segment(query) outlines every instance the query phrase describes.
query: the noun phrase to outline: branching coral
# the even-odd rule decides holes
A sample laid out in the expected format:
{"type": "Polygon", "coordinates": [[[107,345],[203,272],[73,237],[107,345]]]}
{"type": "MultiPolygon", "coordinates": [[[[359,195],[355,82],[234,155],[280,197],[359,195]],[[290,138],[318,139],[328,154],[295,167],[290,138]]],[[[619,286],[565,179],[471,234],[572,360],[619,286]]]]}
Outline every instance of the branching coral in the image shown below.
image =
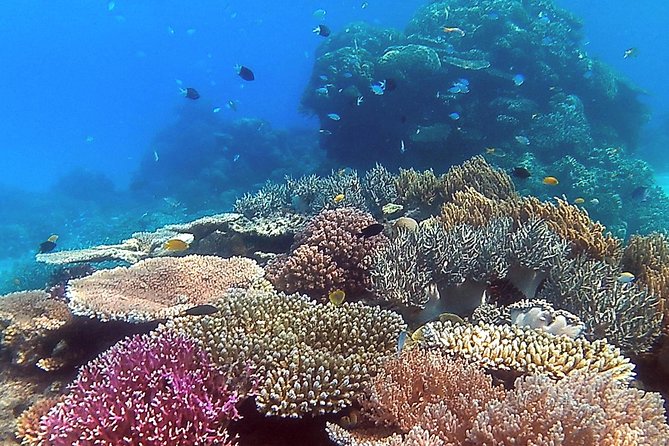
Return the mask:
{"type": "Polygon", "coordinates": [[[135,323],[165,318],[176,315],[190,307],[211,302],[216,299],[227,289],[233,287],[249,287],[265,273],[253,260],[237,257],[225,259],[219,257],[190,255],[185,257],[162,257],[144,260],[128,268],[120,267],[108,270],[100,270],[87,277],[70,281],[67,290],[70,307],[74,314],[98,318],[103,320],[116,319],[135,323]]]}
{"type": "Polygon", "coordinates": [[[601,376],[578,373],[556,382],[544,376],[534,376],[517,379],[514,389],[502,400],[492,403],[477,416],[467,439],[475,445],[505,446],[512,439],[515,444],[558,444],[566,446],[589,445],[669,445],[669,427],[666,423],[662,399],[659,394],[646,392],[625,386],[601,376]]]}
{"type": "Polygon", "coordinates": [[[291,252],[286,256],[278,256],[267,265],[266,269],[268,278],[278,289],[289,292],[301,291],[317,297],[323,297],[336,288],[348,292],[359,292],[366,289],[369,284],[368,268],[370,263],[369,256],[377,249],[387,242],[387,238],[381,234],[368,237],[363,237],[359,231],[376,222],[372,216],[354,208],[341,208],[323,211],[311,220],[303,230],[297,234],[291,252]]]}
{"type": "Polygon", "coordinates": [[[83,446],[128,444],[165,445],[169,444],[190,445],[230,445],[226,430],[229,420],[239,417],[235,406],[240,401],[233,385],[195,341],[179,334],[164,331],[158,334],[138,335],[120,342],[83,367],[62,401],[58,402],[40,421],[40,439],[45,446],[70,446],[75,444],[83,446]]]}
{"type": "Polygon", "coordinates": [[[0,296],[0,346],[10,353],[12,362],[17,365],[24,366],[34,366],[51,357],[53,346],[57,344],[61,338],[63,331],[72,323],[72,315],[64,302],[53,299],[46,293],[42,291],[23,291],[0,296]]]}
{"type": "Polygon", "coordinates": [[[587,332],[592,336],[599,339],[604,338],[621,348],[626,354],[635,355],[649,351],[660,334],[662,321],[661,305],[658,298],[633,284],[619,283],[618,278],[621,272],[603,261],[591,260],[581,256],[572,259],[561,259],[549,273],[548,278],[539,296],[551,302],[557,307],[562,308],[579,316],[585,323],[587,332]]]}
{"type": "Polygon", "coordinates": [[[250,363],[259,378],[259,388],[256,403],[261,411],[267,414],[293,417],[334,412],[350,405],[377,371],[381,358],[395,352],[397,335],[404,327],[401,317],[393,312],[356,303],[339,306],[319,304],[310,300],[306,296],[278,294],[273,291],[245,290],[232,290],[214,304],[221,310],[213,315],[200,318],[178,318],[168,321],[167,326],[196,338],[208,349],[219,364],[232,370],[241,370],[250,363]]]}
{"type": "Polygon", "coordinates": [[[532,374],[545,374],[555,379],[559,379],[579,370],[603,375],[615,380],[628,381],[632,379],[634,365],[621,355],[619,349],[602,340],[590,342],[582,338],[572,339],[565,336],[555,336],[543,331],[511,325],[498,326],[481,323],[477,325],[465,324],[453,324],[449,322],[431,322],[421,328],[422,344],[426,346],[463,357],[484,367],[493,369],[508,370],[532,374]]]}
{"type": "Polygon", "coordinates": [[[491,167],[482,156],[475,156],[458,166],[454,166],[442,177],[441,181],[443,189],[443,196],[449,199],[458,191],[471,187],[488,198],[499,200],[507,199],[516,195],[513,182],[508,174],[501,170],[491,167]]]}

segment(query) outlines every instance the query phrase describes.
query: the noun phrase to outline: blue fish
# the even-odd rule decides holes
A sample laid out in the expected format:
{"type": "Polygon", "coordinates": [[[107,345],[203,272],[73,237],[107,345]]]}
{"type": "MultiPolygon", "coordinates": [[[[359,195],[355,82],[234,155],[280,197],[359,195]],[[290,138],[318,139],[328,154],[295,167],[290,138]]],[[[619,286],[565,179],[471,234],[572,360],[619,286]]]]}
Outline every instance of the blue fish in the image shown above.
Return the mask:
{"type": "Polygon", "coordinates": [[[519,74],[514,75],[512,78],[513,81],[516,86],[521,86],[525,81],[525,76],[519,73],[519,74]]]}
{"type": "Polygon", "coordinates": [[[397,338],[396,353],[398,357],[401,353],[405,345],[408,338],[409,333],[405,330],[401,330],[397,338]]]}
{"type": "Polygon", "coordinates": [[[460,118],[460,117],[459,113],[455,112],[453,112],[449,114],[449,118],[453,120],[459,120],[460,118]]]}
{"type": "Polygon", "coordinates": [[[331,113],[327,114],[327,116],[328,118],[335,121],[339,121],[341,119],[340,115],[339,115],[335,113],[331,113]]]}

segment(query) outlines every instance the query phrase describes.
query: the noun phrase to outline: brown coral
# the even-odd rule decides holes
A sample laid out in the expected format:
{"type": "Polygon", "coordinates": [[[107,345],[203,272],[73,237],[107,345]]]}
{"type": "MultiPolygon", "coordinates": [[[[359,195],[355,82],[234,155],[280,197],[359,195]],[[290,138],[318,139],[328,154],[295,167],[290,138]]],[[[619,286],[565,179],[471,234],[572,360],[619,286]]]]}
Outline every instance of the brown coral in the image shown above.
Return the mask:
{"type": "Polygon", "coordinates": [[[401,317],[393,312],[356,303],[345,303],[341,306],[319,304],[305,296],[278,294],[274,291],[248,290],[235,289],[214,304],[221,310],[214,315],[197,318],[178,318],[168,321],[164,329],[174,329],[195,337],[209,350],[216,361],[234,372],[250,365],[259,379],[259,387],[256,403],[261,411],[267,414],[293,417],[334,412],[350,405],[376,373],[382,358],[395,352],[397,335],[404,327],[401,317]]]}
{"type": "Polygon", "coordinates": [[[20,415],[16,422],[16,437],[21,441],[21,445],[26,446],[42,446],[43,440],[40,435],[40,421],[41,417],[47,414],[51,408],[64,399],[64,395],[59,397],[52,397],[40,399],[31,406],[20,415]]]}
{"type": "Polygon", "coordinates": [[[381,234],[369,237],[365,237],[360,234],[361,230],[376,222],[371,215],[353,208],[341,208],[323,211],[313,218],[302,231],[297,234],[291,251],[287,256],[279,256],[268,264],[266,268],[268,278],[278,289],[289,292],[304,292],[316,297],[326,296],[331,290],[338,289],[351,293],[362,291],[369,287],[369,277],[368,270],[370,263],[369,255],[380,246],[387,242],[387,238],[381,234]]]}
{"type": "Polygon", "coordinates": [[[616,446],[623,445],[669,445],[669,428],[665,419],[662,399],[658,393],[649,393],[623,385],[601,376],[580,373],[555,382],[544,376],[534,376],[517,379],[514,391],[508,393],[505,399],[491,404],[477,416],[468,438],[474,445],[483,444],[492,446],[507,445],[513,438],[513,444],[537,445],[542,444],[557,444],[565,446],[598,445],[616,446]]]}
{"type": "Polygon", "coordinates": [[[484,196],[496,200],[504,200],[516,196],[515,187],[510,176],[500,169],[494,168],[488,164],[486,160],[481,156],[475,156],[458,166],[453,166],[441,179],[442,195],[449,199],[458,191],[468,188],[472,188],[479,192],[484,196]]]}
{"type": "Polygon", "coordinates": [[[128,268],[124,267],[98,271],[87,277],[70,281],[67,292],[70,307],[75,314],[107,320],[114,319],[137,323],[173,316],[192,306],[213,302],[231,287],[247,287],[263,276],[263,270],[253,260],[237,257],[226,259],[220,257],[191,255],[184,257],[162,257],[144,260],[128,268]]]}
{"type": "Polygon", "coordinates": [[[64,302],[50,298],[48,293],[41,291],[23,291],[0,296],[0,322],[1,346],[11,354],[12,362],[17,365],[26,366],[32,366],[51,355],[48,345],[53,345],[57,343],[62,332],[72,321],[72,315],[64,302]]]}

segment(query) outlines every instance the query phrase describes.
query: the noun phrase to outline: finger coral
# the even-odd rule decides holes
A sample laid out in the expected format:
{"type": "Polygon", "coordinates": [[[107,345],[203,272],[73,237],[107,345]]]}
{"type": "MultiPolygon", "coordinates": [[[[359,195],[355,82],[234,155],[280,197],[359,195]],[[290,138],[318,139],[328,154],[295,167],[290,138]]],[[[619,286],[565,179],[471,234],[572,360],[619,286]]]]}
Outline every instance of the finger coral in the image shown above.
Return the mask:
{"type": "Polygon", "coordinates": [[[87,277],[70,281],[67,288],[70,308],[74,314],[98,318],[104,320],[121,320],[135,323],[161,319],[178,314],[190,307],[214,301],[230,287],[249,287],[265,273],[254,261],[246,258],[236,257],[228,259],[212,256],[191,255],[184,257],[161,257],[144,260],[130,267],[119,267],[108,270],[100,270],[87,277]]]}
{"type": "Polygon", "coordinates": [[[220,312],[209,316],[198,318],[176,318],[167,322],[167,327],[197,338],[208,350],[219,364],[234,371],[251,365],[260,380],[256,403],[260,411],[270,415],[294,417],[335,412],[349,405],[377,372],[381,358],[395,352],[398,333],[405,327],[400,316],[390,311],[357,303],[345,303],[340,306],[318,304],[305,296],[283,294],[270,291],[236,289],[229,292],[215,303],[220,312]]]}
{"type": "Polygon", "coordinates": [[[137,335],[120,342],[83,367],[63,398],[41,419],[39,437],[45,446],[66,446],[121,445],[163,445],[178,444],[184,446],[226,445],[231,444],[226,432],[227,422],[238,417],[236,406],[238,399],[235,389],[230,387],[228,379],[196,341],[175,333],[165,331],[157,334],[137,335]]]}
{"type": "Polygon", "coordinates": [[[385,243],[388,239],[382,234],[366,237],[362,236],[361,230],[377,222],[370,214],[354,208],[341,208],[323,211],[313,218],[302,231],[297,234],[290,254],[277,256],[266,267],[267,276],[277,289],[288,292],[303,292],[315,297],[323,297],[335,289],[341,289],[348,293],[361,292],[369,286],[369,255],[385,243]]]}
{"type": "Polygon", "coordinates": [[[503,325],[499,326],[482,323],[477,325],[465,324],[453,324],[449,322],[430,322],[420,329],[423,336],[422,345],[463,357],[486,368],[501,370],[508,370],[530,374],[545,374],[555,379],[560,379],[578,370],[604,375],[612,379],[626,382],[632,380],[634,366],[628,359],[621,355],[620,350],[603,340],[590,342],[582,338],[572,339],[566,336],[555,336],[544,331],[513,325],[503,325]]]}

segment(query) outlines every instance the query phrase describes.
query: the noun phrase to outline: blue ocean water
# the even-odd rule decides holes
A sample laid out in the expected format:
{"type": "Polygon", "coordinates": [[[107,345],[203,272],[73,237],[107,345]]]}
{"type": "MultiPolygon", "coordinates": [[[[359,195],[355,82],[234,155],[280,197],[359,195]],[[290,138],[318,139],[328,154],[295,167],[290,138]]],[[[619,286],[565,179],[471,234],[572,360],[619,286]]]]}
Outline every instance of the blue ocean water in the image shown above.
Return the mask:
{"type": "MultiPolygon", "coordinates": [[[[280,179],[285,174],[299,174],[324,167],[318,148],[319,120],[300,110],[300,100],[310,78],[317,52],[324,39],[311,31],[316,25],[326,24],[336,35],[358,20],[382,28],[393,27],[402,30],[424,1],[349,1],[307,0],[292,2],[173,1],[150,2],[74,0],[60,3],[28,0],[1,2],[0,11],[2,106],[0,110],[0,141],[5,169],[0,179],[0,200],[4,246],[0,256],[0,292],[39,285],[25,278],[35,267],[33,257],[37,245],[52,234],[60,235],[59,250],[117,241],[131,233],[228,209],[235,197],[267,178],[280,179]],[[240,79],[233,68],[237,63],[251,68],[257,78],[251,83],[240,79]],[[183,97],[179,88],[195,87],[201,96],[196,102],[183,97]]],[[[669,65],[664,25],[669,17],[669,5],[659,1],[634,4],[620,0],[603,3],[562,0],[555,2],[583,19],[585,39],[580,45],[592,57],[600,59],[647,92],[640,97],[652,110],[635,155],[648,159],[656,169],[658,181],[669,189],[669,95],[665,80],[669,65]],[[635,48],[635,57],[622,57],[629,48],[635,48]]]]}

